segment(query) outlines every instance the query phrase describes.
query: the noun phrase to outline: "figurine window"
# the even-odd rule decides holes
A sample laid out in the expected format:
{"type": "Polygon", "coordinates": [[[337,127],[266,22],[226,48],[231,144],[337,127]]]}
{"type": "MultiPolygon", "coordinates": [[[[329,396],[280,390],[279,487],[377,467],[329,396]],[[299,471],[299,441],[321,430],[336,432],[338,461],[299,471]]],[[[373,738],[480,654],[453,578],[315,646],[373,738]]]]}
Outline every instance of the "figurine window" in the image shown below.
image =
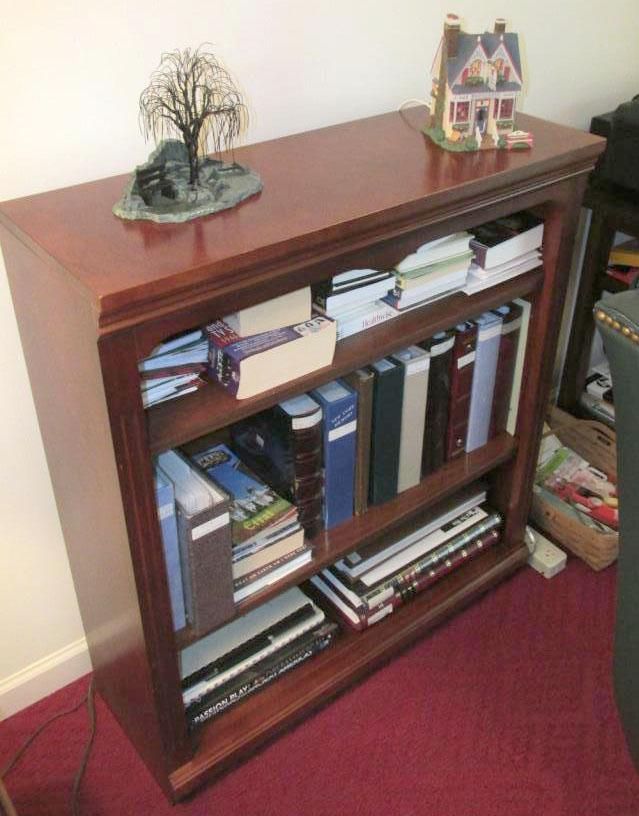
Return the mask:
{"type": "Polygon", "coordinates": [[[467,122],[469,115],[469,102],[458,102],[456,106],[456,115],[455,122],[467,122]]]}
{"type": "Polygon", "coordinates": [[[502,99],[500,104],[499,117],[501,119],[511,119],[513,115],[514,100],[512,98],[508,99],[502,99]]]}
{"type": "Polygon", "coordinates": [[[469,73],[470,77],[480,77],[482,73],[482,59],[475,59],[471,64],[469,69],[469,73]]]}
{"type": "Polygon", "coordinates": [[[497,81],[504,81],[504,60],[501,58],[499,58],[494,61],[494,66],[497,73],[497,81]]]}

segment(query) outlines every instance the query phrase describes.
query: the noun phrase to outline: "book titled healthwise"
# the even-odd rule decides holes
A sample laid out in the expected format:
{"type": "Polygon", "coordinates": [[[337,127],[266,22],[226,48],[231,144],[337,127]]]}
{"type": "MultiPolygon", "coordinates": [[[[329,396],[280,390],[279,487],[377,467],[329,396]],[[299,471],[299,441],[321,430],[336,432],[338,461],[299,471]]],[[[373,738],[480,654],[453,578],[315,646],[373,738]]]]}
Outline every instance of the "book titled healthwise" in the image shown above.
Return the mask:
{"type": "Polygon", "coordinates": [[[237,398],[242,399],[254,396],[291,380],[296,379],[331,364],[336,344],[336,323],[327,316],[317,315],[305,322],[246,337],[240,337],[222,320],[215,321],[206,327],[209,341],[209,375],[237,398]]]}

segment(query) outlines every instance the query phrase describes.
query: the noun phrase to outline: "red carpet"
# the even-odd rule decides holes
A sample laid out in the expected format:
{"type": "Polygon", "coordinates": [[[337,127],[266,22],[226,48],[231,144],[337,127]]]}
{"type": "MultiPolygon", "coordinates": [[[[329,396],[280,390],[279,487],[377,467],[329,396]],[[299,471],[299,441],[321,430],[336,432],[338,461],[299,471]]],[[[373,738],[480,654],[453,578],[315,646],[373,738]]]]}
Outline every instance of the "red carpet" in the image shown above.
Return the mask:
{"type": "MultiPolygon", "coordinates": [[[[97,735],[79,799],[83,816],[161,816],[165,814],[232,816],[372,816],[384,813],[400,816],[634,816],[639,815],[639,779],[630,763],[612,699],[610,671],[615,575],[614,568],[597,575],[574,559],[563,573],[549,582],[527,568],[375,674],[176,809],[166,801],[100,699],[97,705],[97,735]]],[[[85,708],[54,724],[34,744],[6,780],[20,816],[56,816],[68,813],[68,795],[88,731],[85,708]]],[[[0,725],[0,767],[40,722],[81,698],[87,686],[86,677],[0,725]]]]}

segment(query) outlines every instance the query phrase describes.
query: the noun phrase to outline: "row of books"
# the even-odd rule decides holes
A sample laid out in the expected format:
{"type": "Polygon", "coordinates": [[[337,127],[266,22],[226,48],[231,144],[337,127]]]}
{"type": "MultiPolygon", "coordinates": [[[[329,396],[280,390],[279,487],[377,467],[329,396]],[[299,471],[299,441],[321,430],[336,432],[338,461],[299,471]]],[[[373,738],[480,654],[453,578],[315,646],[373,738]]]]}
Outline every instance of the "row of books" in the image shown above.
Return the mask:
{"type": "Polygon", "coordinates": [[[177,631],[188,624],[197,635],[206,632],[232,618],[238,603],[310,562],[313,550],[305,541],[297,507],[257,477],[225,443],[203,441],[189,451],[170,450],[158,455],[156,466],[156,491],[174,625],[177,631]]]}
{"type": "Polygon", "coordinates": [[[311,583],[319,595],[347,626],[356,630],[362,630],[380,621],[416,595],[427,589],[443,576],[459,568],[500,541],[502,517],[485,503],[486,491],[474,486],[433,510],[419,527],[408,534],[389,542],[385,539],[365,545],[311,578],[311,583]]]}
{"type": "Polygon", "coordinates": [[[161,344],[139,364],[143,405],[147,407],[190,393],[204,385],[203,375],[220,384],[238,399],[248,398],[331,364],[337,341],[389,320],[405,311],[422,306],[457,291],[473,294],[540,265],[543,221],[526,211],[476,227],[474,233],[462,232],[432,240],[404,259],[391,271],[358,269],[338,274],[328,281],[313,287],[305,287],[226,316],[200,329],[173,337],[161,344]]]}
{"type": "Polygon", "coordinates": [[[619,244],[613,247],[610,253],[606,272],[611,277],[621,282],[630,288],[636,287],[639,276],[639,239],[630,239],[619,244]]]}
{"type": "Polygon", "coordinates": [[[414,531],[391,541],[375,541],[353,552],[312,578],[307,590],[294,587],[184,648],[180,653],[181,688],[188,724],[194,728],[217,716],[330,646],[341,631],[334,618],[348,628],[359,631],[377,623],[449,573],[458,569],[498,543],[501,535],[502,517],[486,504],[486,490],[481,485],[470,487],[433,509],[414,531]]]}
{"type": "Polygon", "coordinates": [[[332,528],[418,484],[420,480],[454,458],[477,449],[505,430],[515,433],[530,310],[529,302],[521,300],[505,305],[336,380],[235,423],[228,428],[230,446],[217,439],[195,440],[182,451],[168,451],[158,456],[158,498],[176,629],[188,622],[196,632],[207,631],[232,615],[236,604],[310,562],[312,555],[310,541],[323,529],[332,528]],[[213,599],[205,587],[215,573],[219,591],[213,599]],[[161,500],[160,491],[171,495],[161,500]]]}
{"type": "Polygon", "coordinates": [[[476,227],[472,233],[463,231],[429,241],[405,258],[390,273],[371,269],[354,270],[334,276],[331,280],[313,287],[314,303],[319,312],[337,321],[337,338],[341,339],[379,324],[409,310],[423,306],[459,291],[471,295],[535,268],[541,264],[541,248],[543,237],[543,221],[531,213],[523,211],[476,227]]]}

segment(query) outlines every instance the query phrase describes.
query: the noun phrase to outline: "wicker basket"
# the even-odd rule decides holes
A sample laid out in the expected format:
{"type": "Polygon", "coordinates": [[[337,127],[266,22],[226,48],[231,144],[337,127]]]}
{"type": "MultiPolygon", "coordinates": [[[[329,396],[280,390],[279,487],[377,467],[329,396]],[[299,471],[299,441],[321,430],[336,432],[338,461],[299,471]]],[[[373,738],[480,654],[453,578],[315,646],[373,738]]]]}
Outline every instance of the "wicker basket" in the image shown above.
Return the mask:
{"type": "MultiPolygon", "coordinates": [[[[558,505],[552,504],[534,492],[531,513],[532,522],[560,545],[568,549],[595,570],[603,569],[615,561],[618,555],[619,539],[617,532],[602,533],[579,522],[572,514],[562,512],[558,505]]],[[[616,433],[600,422],[577,419],[558,409],[552,408],[547,422],[564,445],[569,447],[616,482],[616,433]]]]}

